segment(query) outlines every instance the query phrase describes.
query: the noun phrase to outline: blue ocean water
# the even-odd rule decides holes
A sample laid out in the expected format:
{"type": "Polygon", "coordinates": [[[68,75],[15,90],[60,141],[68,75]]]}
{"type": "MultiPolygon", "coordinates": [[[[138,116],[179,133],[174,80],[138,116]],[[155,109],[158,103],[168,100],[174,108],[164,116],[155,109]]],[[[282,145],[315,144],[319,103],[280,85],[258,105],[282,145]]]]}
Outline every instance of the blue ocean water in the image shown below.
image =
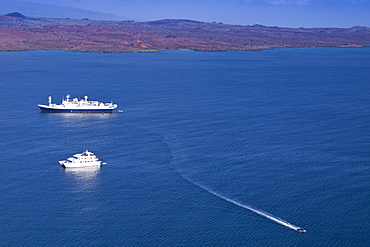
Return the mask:
{"type": "Polygon", "coordinates": [[[223,52],[168,51],[153,53],[121,53],[111,54],[56,51],[0,52],[0,155],[1,159],[0,172],[0,245],[9,246],[368,246],[370,233],[370,167],[370,48],[307,48],[303,49],[282,49],[253,52],[242,51],[223,52]],[[40,112],[36,104],[46,103],[49,94],[57,104],[67,93],[77,98],[86,95],[91,99],[116,102],[124,113],[102,114],[49,114],[40,112]],[[59,167],[58,161],[86,149],[91,150],[107,164],[99,169],[82,169],[70,170],[59,167]],[[242,206],[257,208],[307,230],[304,235],[242,206]]]}

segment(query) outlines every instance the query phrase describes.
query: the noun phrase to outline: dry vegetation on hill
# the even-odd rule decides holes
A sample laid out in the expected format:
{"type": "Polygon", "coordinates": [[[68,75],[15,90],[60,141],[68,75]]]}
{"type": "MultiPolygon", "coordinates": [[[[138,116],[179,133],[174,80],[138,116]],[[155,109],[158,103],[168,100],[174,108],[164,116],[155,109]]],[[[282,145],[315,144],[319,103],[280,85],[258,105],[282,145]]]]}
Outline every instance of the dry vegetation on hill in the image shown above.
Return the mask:
{"type": "Polygon", "coordinates": [[[54,49],[95,52],[110,52],[147,51],[172,49],[187,49],[203,51],[250,50],[269,49],[283,47],[362,47],[370,45],[370,28],[366,27],[340,28],[291,28],[269,27],[258,25],[249,26],[233,25],[218,23],[210,23],[186,20],[163,20],[147,22],[121,21],[107,21],[42,18],[30,18],[17,13],[0,16],[0,50],[25,50],[54,49]]]}

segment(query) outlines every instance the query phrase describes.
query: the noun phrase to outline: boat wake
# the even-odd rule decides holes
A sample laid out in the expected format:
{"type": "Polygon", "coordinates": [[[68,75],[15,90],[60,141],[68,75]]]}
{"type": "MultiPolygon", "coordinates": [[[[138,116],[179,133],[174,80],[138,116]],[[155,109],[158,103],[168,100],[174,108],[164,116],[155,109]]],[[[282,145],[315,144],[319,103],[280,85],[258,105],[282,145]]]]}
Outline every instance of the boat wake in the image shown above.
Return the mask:
{"type": "Polygon", "coordinates": [[[201,188],[214,195],[233,204],[251,211],[264,217],[284,226],[299,232],[304,233],[307,231],[303,228],[298,226],[296,226],[282,219],[262,210],[253,207],[244,203],[242,203],[238,201],[227,197],[208,188],[202,185],[192,182],[187,179],[187,180],[200,188],[201,188]]]}
{"type": "Polygon", "coordinates": [[[279,224],[299,232],[302,233],[306,233],[306,230],[303,228],[292,224],[282,219],[262,210],[256,208],[244,203],[242,203],[234,199],[232,199],[217,192],[203,185],[193,181],[181,172],[175,168],[174,169],[178,174],[180,176],[187,181],[192,184],[214,195],[215,196],[231,203],[238,206],[251,211],[255,213],[273,221],[279,224]]]}

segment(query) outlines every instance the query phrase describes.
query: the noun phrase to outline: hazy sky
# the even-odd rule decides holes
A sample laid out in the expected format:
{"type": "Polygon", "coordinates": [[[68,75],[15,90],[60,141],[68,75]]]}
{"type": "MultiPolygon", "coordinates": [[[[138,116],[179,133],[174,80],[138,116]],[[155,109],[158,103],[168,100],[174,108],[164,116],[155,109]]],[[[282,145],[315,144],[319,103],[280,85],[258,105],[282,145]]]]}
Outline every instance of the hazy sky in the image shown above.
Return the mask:
{"type": "Polygon", "coordinates": [[[249,25],[258,24],[269,26],[294,27],[350,27],[358,25],[363,26],[370,26],[370,0],[22,0],[24,1],[60,5],[114,14],[120,16],[142,21],[163,19],[167,18],[176,19],[187,19],[210,22],[214,21],[235,24],[249,25]]]}

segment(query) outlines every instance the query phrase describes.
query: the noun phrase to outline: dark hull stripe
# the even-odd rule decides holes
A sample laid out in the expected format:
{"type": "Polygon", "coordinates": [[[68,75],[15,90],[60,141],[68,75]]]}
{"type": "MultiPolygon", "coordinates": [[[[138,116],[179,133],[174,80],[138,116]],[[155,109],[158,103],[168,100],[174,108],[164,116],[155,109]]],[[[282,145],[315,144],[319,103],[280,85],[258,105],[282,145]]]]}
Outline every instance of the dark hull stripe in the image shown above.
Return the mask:
{"type": "Polygon", "coordinates": [[[71,109],[53,109],[40,107],[40,109],[42,112],[53,113],[112,113],[113,109],[93,109],[89,110],[83,109],[85,110],[71,109]]]}

